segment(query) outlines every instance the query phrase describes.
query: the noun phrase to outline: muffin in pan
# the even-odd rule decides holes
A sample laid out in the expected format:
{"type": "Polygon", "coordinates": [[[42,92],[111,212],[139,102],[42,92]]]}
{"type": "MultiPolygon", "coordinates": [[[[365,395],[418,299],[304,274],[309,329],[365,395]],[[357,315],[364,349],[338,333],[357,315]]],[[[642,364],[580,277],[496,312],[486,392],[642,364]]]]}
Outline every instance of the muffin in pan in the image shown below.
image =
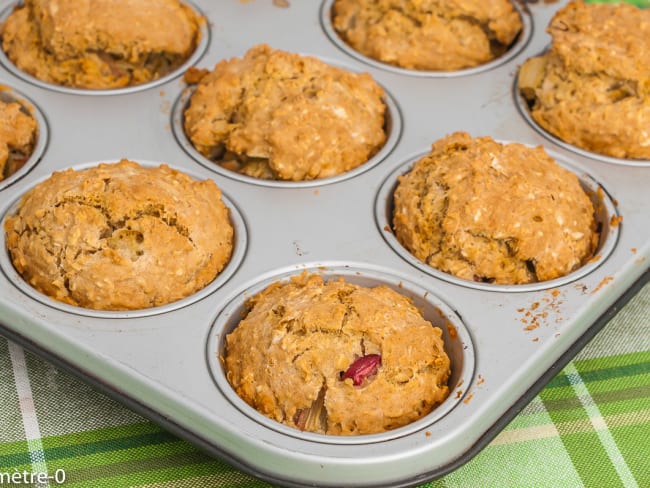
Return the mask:
{"type": "Polygon", "coordinates": [[[327,64],[316,58],[273,49],[266,45],[256,45],[241,58],[220,61],[211,72],[204,71],[197,77],[197,70],[189,70],[185,80],[198,83],[184,114],[184,130],[189,140],[202,155],[226,168],[252,177],[277,180],[300,181],[330,177],[350,170],[364,163],[380,150],[386,140],[384,91],[368,73],[354,73],[327,64]]]}
{"type": "Polygon", "coordinates": [[[227,337],[223,360],[228,381],[241,398],[264,415],[291,427],[310,432],[334,435],[357,435],[379,433],[406,425],[424,416],[447,398],[450,361],[444,349],[441,329],[427,321],[409,299],[386,286],[365,287],[347,282],[342,279],[326,281],[319,275],[305,272],[286,281],[275,282],[248,300],[246,315],[227,337]]]}
{"type": "Polygon", "coordinates": [[[28,111],[18,101],[7,101],[0,99],[0,181],[10,176],[20,169],[30,157],[34,149],[38,136],[38,124],[28,111]]]}
{"type": "Polygon", "coordinates": [[[579,148],[606,156],[628,159],[650,159],[650,61],[647,54],[650,50],[650,11],[626,4],[588,4],[581,1],[573,1],[557,12],[546,29],[552,36],[551,48],[543,55],[528,59],[521,67],[518,78],[519,90],[529,105],[532,118],[546,131],[564,141],[579,148]]]}
{"type": "Polygon", "coordinates": [[[335,0],[332,9],[332,20],[333,28],[344,42],[360,53],[374,60],[406,69],[449,72],[479,66],[499,57],[514,43],[523,28],[522,18],[509,0],[444,0],[335,0]]]}
{"type": "Polygon", "coordinates": [[[2,47],[8,58],[16,67],[42,81],[68,87],[87,89],[110,89],[143,84],[161,77],[178,68],[189,58],[196,48],[200,37],[199,23],[203,20],[187,5],[175,0],[26,0],[8,16],[1,29],[2,47]]]}
{"type": "Polygon", "coordinates": [[[212,180],[198,181],[165,165],[145,167],[127,159],[116,163],[102,164],[86,169],[55,172],[46,180],[36,185],[21,198],[15,211],[6,218],[4,226],[7,248],[14,266],[27,283],[51,298],[69,304],[96,310],[131,310],[163,305],[181,299],[201,289],[213,280],[228,262],[232,251],[234,231],[229,219],[229,211],[222,201],[220,190],[212,180]]]}
{"type": "Polygon", "coordinates": [[[577,176],[556,163],[541,146],[533,148],[517,143],[502,144],[488,137],[473,138],[467,133],[457,132],[435,142],[428,154],[417,161],[409,172],[399,177],[393,198],[393,226],[396,238],[415,257],[436,269],[467,280],[499,284],[523,284],[549,280],[563,276],[577,269],[593,257],[599,239],[592,201],[583,189],[577,176]]]}

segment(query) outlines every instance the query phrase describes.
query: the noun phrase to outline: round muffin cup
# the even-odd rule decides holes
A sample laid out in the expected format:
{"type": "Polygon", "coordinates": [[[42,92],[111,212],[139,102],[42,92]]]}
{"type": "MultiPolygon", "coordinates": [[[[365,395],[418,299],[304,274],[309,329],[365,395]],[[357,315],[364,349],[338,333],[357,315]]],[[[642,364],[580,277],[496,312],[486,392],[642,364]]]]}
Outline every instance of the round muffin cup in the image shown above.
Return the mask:
{"type": "Polygon", "coordinates": [[[24,112],[32,116],[36,122],[38,131],[36,143],[30,156],[23,166],[17,171],[0,181],[0,191],[8,187],[25,175],[36,165],[41,158],[47,146],[49,136],[47,123],[45,117],[36,104],[24,95],[12,89],[3,86],[0,90],[0,100],[6,103],[13,102],[18,102],[23,106],[24,112]]]}
{"type": "MultiPolygon", "coordinates": [[[[507,285],[478,282],[460,278],[432,267],[414,256],[396,238],[393,228],[393,196],[398,183],[398,177],[408,173],[417,160],[427,155],[429,151],[424,151],[413,157],[390,173],[379,189],[375,202],[375,219],[380,232],[387,243],[399,256],[412,265],[432,276],[465,287],[489,291],[508,292],[527,292],[554,288],[576,280],[588,274],[598,267],[611,253],[616,245],[620,230],[619,216],[612,199],[602,185],[589,175],[566,161],[563,157],[545,148],[546,152],[561,166],[575,174],[579,179],[582,187],[593,203],[597,228],[600,233],[599,242],[593,257],[585,264],[576,270],[564,276],[555,279],[532,283],[507,285]]],[[[510,141],[497,141],[505,144],[510,141]]]]}
{"type": "MultiPolygon", "coordinates": [[[[383,86],[384,94],[383,100],[386,105],[385,122],[386,141],[380,150],[366,162],[346,172],[330,177],[301,181],[267,180],[253,177],[223,168],[220,164],[207,158],[197,150],[187,136],[184,129],[184,112],[188,106],[191,97],[194,91],[193,87],[187,87],[181,93],[173,105],[171,125],[174,135],[178,143],[186,153],[201,165],[223,176],[239,181],[267,187],[288,188],[303,188],[319,186],[339,182],[351,178],[364,172],[375,166],[388,156],[396,145],[400,138],[402,130],[402,117],[397,104],[383,86]]],[[[337,63],[320,58],[324,62],[343,69],[353,70],[337,63]]]]}
{"type": "MultiPolygon", "coordinates": [[[[567,150],[582,156],[602,162],[627,166],[641,167],[650,167],[650,160],[616,158],[589,151],[568,143],[552,134],[537,123],[533,118],[531,114],[529,105],[519,89],[518,82],[518,76],[514,75],[513,96],[515,104],[519,112],[530,126],[541,135],[550,141],[567,150]]],[[[548,50],[544,50],[538,55],[542,55],[548,50]]]]}
{"type": "Polygon", "coordinates": [[[398,74],[421,77],[448,78],[473,75],[493,69],[509,61],[522,51],[531,39],[533,31],[532,19],[529,13],[523,9],[519,2],[512,1],[513,8],[519,13],[523,26],[522,31],[515,41],[503,55],[479,66],[453,71],[438,71],[407,69],[379,61],[362,54],[345,43],[334,29],[332,22],[332,9],[335,0],[324,0],[321,6],[320,14],[321,26],[328,38],[341,50],[352,57],[376,68],[398,74]]]}
{"type": "Polygon", "coordinates": [[[242,413],[263,426],[286,435],[316,442],[335,444],[359,444],[380,442],[404,436],[425,428],[443,417],[461,402],[474,377],[475,361],[474,347],[469,332],[458,315],[452,308],[437,297],[435,293],[380,267],[364,264],[332,262],[328,263],[313,263],[288,267],[267,274],[257,282],[238,292],[219,313],[214,322],[207,341],[207,362],[217,386],[224,396],[242,413]],[[364,287],[387,286],[399,293],[410,298],[426,319],[441,329],[446,351],[450,359],[451,373],[448,382],[450,395],[427,415],[407,425],[383,433],[346,436],[319,434],[298,430],[264,416],[239,397],[227,380],[223,360],[225,349],[225,337],[237,327],[248,299],[271,284],[280,281],[284,282],[305,271],[321,275],[325,281],[343,279],[347,282],[364,287]],[[460,395],[457,388],[463,388],[460,395]]]}
{"type": "MultiPolygon", "coordinates": [[[[116,311],[91,309],[67,304],[51,298],[37,290],[27,283],[14,267],[6,243],[6,234],[4,230],[4,224],[8,216],[15,213],[22,195],[1,210],[2,215],[0,237],[0,269],[12,284],[25,294],[33,299],[53,308],[72,314],[100,318],[134,318],[143,317],[166,313],[189,305],[206,297],[218,289],[233,276],[239,267],[246,253],[247,245],[247,231],[244,219],[240,211],[229,197],[222,192],[222,201],[229,210],[230,222],[234,230],[232,254],[229,261],[220,273],[208,285],[194,293],[179,300],[159,306],[143,309],[116,311]]],[[[101,163],[111,163],[117,161],[100,161],[71,166],[76,171],[93,167],[101,163]]],[[[169,163],[137,160],[133,160],[145,167],[154,167],[169,163]]],[[[36,181],[29,187],[24,189],[24,193],[50,176],[46,176],[36,181]]],[[[202,179],[182,169],[182,172],[196,179],[202,179]]]]}
{"type": "MultiPolygon", "coordinates": [[[[0,63],[9,71],[16,76],[32,84],[42,88],[66,94],[99,96],[127,94],[146,90],[164,84],[180,76],[191,66],[197,63],[205,53],[210,43],[210,34],[208,22],[205,20],[199,24],[200,39],[192,55],[180,66],[176,69],[159,78],[146,83],[119,88],[103,89],[88,89],[63,86],[41,80],[19,69],[7,56],[4,50],[0,49],[0,63]]],[[[0,13],[0,23],[4,22],[16,6],[23,3],[19,0],[11,3],[0,13]]],[[[201,18],[206,19],[205,15],[195,4],[188,0],[182,0],[185,4],[192,8],[201,18]]]]}

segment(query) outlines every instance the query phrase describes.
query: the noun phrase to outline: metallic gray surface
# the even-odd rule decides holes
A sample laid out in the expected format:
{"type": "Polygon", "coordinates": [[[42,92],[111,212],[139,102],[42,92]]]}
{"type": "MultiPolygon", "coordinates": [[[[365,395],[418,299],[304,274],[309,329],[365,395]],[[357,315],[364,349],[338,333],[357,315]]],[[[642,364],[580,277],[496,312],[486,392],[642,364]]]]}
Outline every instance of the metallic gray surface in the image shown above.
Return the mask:
{"type": "Polygon", "coordinates": [[[539,134],[518,111],[512,89],[518,66],[529,56],[539,53],[550,40],[543,30],[551,16],[566,1],[550,4],[538,2],[531,5],[530,39],[518,54],[488,71],[453,77],[411,76],[367,64],[343,52],[326,34],[321,23],[321,3],[314,0],[294,0],[288,9],[274,7],[271,1],[196,1],[209,20],[210,38],[198,67],[211,68],[221,59],[240,56],[256,43],[333,60],[358,71],[369,71],[394,99],[401,116],[401,135],[385,159],[349,178],[308,186],[266,186],[230,177],[195,161],[173,135],[173,108],[186,88],[180,77],[140,91],[104,96],[68,94],[26,81],[12,71],[0,67],[0,82],[27,96],[42,111],[49,127],[49,141],[40,162],[21,178],[0,191],[0,215],[4,215],[22,193],[57,170],[125,157],[142,162],[163,162],[201,178],[213,178],[240,213],[245,243],[241,263],[229,279],[194,301],[155,313],[90,314],[53,305],[21,285],[3,250],[0,280],[0,320],[9,330],[127,398],[133,399],[255,474],[294,485],[367,486],[402,484],[433,478],[469,450],[557,359],[649,268],[650,232],[647,215],[650,171],[642,165],[619,165],[570,151],[539,134]],[[457,317],[473,353],[469,360],[456,353],[455,362],[472,363],[470,381],[452,385],[451,397],[461,397],[443,417],[433,414],[414,426],[376,437],[326,440],[273,426],[221,391],[215,377],[220,373],[215,350],[228,322],[220,315],[245,300],[244,292],[268,280],[320,266],[326,274],[354,268],[369,280],[398,280],[425,291],[457,317]],[[472,287],[428,273],[404,259],[386,242],[385,233],[378,225],[379,192],[388,178],[441,137],[458,130],[502,140],[545,146],[578,172],[603,185],[623,220],[619,226],[606,226],[612,248],[584,275],[546,287],[515,292],[472,287]]]}

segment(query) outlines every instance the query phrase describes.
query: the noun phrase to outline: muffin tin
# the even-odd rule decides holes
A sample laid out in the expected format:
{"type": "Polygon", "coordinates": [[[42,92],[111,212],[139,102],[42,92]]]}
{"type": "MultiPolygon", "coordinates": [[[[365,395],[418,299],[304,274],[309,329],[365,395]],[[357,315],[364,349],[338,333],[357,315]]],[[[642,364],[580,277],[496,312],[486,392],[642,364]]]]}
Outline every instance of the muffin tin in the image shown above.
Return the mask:
{"type": "MultiPolygon", "coordinates": [[[[146,164],[166,163],[199,178],[213,178],[223,191],[237,235],[231,264],[214,283],[187,300],[149,310],[124,312],[90,311],[57,303],[33,290],[16,274],[4,249],[4,232],[0,240],[0,320],[2,333],[69,370],[209,452],[261,478],[287,486],[409,486],[441,476],[473,457],[578,350],[649,276],[650,232],[647,216],[650,171],[643,162],[620,165],[567,148],[541,134],[524,115],[513,86],[519,65],[549,44],[544,28],[555,11],[567,2],[517,4],[527,21],[514,51],[485,68],[451,76],[395,70],[350,54],[334,39],[326,16],[331,3],[293,1],[288,8],[278,8],[269,0],[212,2],[204,0],[194,2],[207,18],[204,50],[191,59],[196,66],[211,69],[218,60],[242,55],[255,44],[266,43],[275,48],[311,55],[352,70],[370,72],[387,91],[389,143],[379,156],[350,175],[302,183],[264,182],[232,173],[206,161],[190,147],[182,132],[182,111],[190,90],[179,75],[152,85],[108,92],[82,92],[54,88],[17,73],[1,55],[0,82],[34,106],[40,126],[39,149],[34,164],[0,185],[0,215],[3,219],[23,193],[56,170],[128,158],[146,164]],[[385,284],[413,298],[426,317],[443,329],[453,367],[449,398],[429,415],[412,424],[386,433],[352,437],[327,436],[291,430],[253,411],[235,395],[226,383],[220,358],[224,335],[235,326],[246,299],[265,285],[308,270],[366,285],[385,284]],[[413,259],[396,242],[389,226],[390,200],[395,181],[437,139],[458,130],[477,136],[544,146],[560,163],[576,173],[596,204],[602,235],[598,255],[584,267],[565,278],[527,286],[500,286],[467,282],[434,271],[413,259]]],[[[2,1],[4,12],[13,4],[2,1]]]]}

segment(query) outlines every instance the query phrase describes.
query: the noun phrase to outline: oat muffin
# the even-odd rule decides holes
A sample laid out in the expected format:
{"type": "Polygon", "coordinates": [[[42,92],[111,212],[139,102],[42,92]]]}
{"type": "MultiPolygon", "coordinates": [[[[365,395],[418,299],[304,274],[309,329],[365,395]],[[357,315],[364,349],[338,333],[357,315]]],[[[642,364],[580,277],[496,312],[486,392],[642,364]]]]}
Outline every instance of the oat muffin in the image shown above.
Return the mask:
{"type": "Polygon", "coordinates": [[[8,177],[21,168],[31,155],[38,138],[38,126],[35,119],[28,113],[20,103],[12,101],[5,101],[0,98],[0,181],[8,177]]]}
{"type": "Polygon", "coordinates": [[[440,330],[425,319],[409,299],[385,286],[367,288],[340,280],[324,282],[320,275],[303,273],[287,282],[276,282],[248,300],[246,316],[226,338],[225,365],[228,380],[241,398],[263,414],[277,421],[300,430],[337,435],[372,434],[403,426],[424,416],[448,396],[449,358],[445,352],[440,330]]]}
{"type": "Polygon", "coordinates": [[[407,69],[437,71],[454,71],[484,64],[502,55],[516,39],[523,27],[521,18],[509,0],[337,0],[333,3],[332,16],[333,27],[343,41],[362,54],[381,62],[407,69]]]}
{"type": "Polygon", "coordinates": [[[68,170],[54,173],[23,196],[16,211],[5,220],[6,244],[15,268],[31,286],[54,299],[70,304],[92,309],[111,310],[141,309],[170,303],[196,292],[212,281],[228,261],[231,254],[233,233],[228,210],[222,201],[220,189],[210,180],[198,181],[165,165],[157,167],[143,167],[126,159],[118,163],[104,164],[78,171],[68,170]]]}
{"type": "Polygon", "coordinates": [[[18,68],[43,81],[64,86],[89,89],[109,89],[141,84],[161,77],[180,66],[195,50],[200,36],[199,25],[200,19],[191,8],[177,0],[25,0],[8,18],[1,29],[2,47],[8,57],[18,68]]]}
{"type": "Polygon", "coordinates": [[[527,60],[520,69],[518,80],[521,93],[528,101],[533,119],[548,132],[568,143],[589,151],[612,157],[632,159],[650,159],[650,30],[650,12],[624,3],[614,4],[590,4],[574,1],[556,13],[546,30],[552,35],[552,44],[547,54],[527,60]]]}
{"type": "MultiPolygon", "coordinates": [[[[368,73],[356,74],[326,64],[318,59],[272,49],[266,45],[258,45],[249,50],[244,57],[221,61],[200,80],[184,114],[184,128],[189,139],[201,154],[229,169],[257,178],[298,181],[329,177],[348,171],[367,161],[382,147],[386,139],[383,91],[368,73]]],[[[193,77],[197,71],[190,71],[190,81],[193,77]]]]}
{"type": "Polygon", "coordinates": [[[429,154],[417,161],[410,172],[400,177],[394,195],[393,225],[396,237],[414,256],[432,267],[464,279],[499,284],[519,284],[550,280],[570,273],[592,257],[598,241],[593,205],[574,174],[561,167],[540,147],[532,148],[517,143],[501,144],[488,137],[473,138],[467,133],[454,133],[434,143],[429,154]]]}

